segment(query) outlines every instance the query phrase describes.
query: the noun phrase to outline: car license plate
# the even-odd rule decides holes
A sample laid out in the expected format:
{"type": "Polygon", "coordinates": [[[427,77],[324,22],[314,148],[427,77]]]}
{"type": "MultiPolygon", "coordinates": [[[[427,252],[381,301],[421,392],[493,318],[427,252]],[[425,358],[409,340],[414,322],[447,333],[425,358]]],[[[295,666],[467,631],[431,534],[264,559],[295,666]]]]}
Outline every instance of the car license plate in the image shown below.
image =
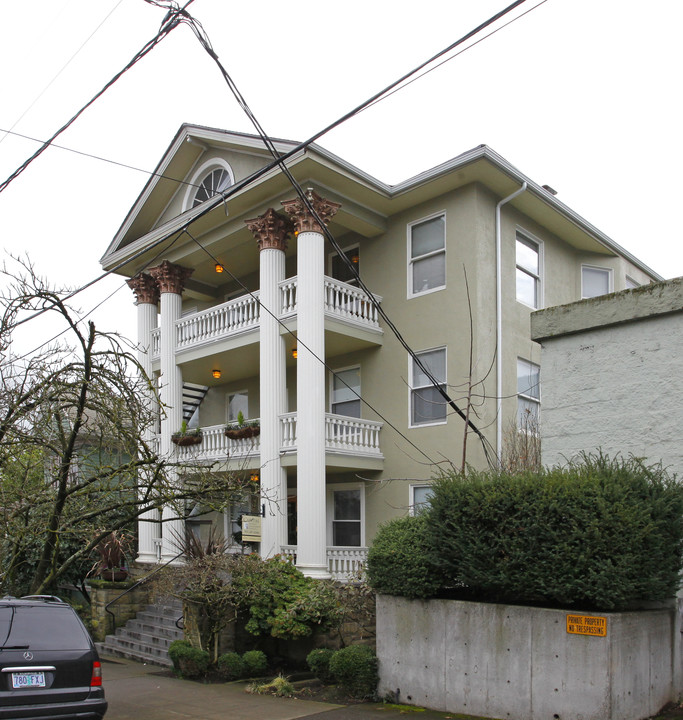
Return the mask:
{"type": "Polygon", "coordinates": [[[32,688],[37,688],[45,687],[45,676],[44,672],[37,672],[33,673],[29,672],[23,672],[19,673],[12,673],[12,683],[13,689],[32,688]]]}

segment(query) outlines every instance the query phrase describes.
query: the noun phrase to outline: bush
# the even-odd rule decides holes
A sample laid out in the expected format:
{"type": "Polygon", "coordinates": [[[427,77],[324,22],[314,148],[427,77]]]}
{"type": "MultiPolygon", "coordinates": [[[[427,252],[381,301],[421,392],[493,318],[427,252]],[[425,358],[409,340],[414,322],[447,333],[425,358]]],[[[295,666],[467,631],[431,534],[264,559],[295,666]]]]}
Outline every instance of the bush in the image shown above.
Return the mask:
{"type": "Polygon", "coordinates": [[[177,673],[183,677],[190,678],[202,677],[206,674],[209,664],[210,657],[208,652],[193,647],[188,641],[182,640],[176,640],[171,643],[169,647],[168,654],[173,663],[174,669],[177,673]]]}
{"type": "Polygon", "coordinates": [[[368,554],[367,569],[369,583],[377,593],[404,596],[410,598],[424,598],[433,596],[443,584],[442,574],[433,563],[433,554],[425,539],[428,513],[424,512],[416,516],[398,518],[380,527],[368,554]]]}
{"type": "Polygon", "coordinates": [[[427,542],[439,550],[433,560],[449,578],[449,585],[469,589],[477,598],[491,601],[582,607],[599,610],[621,610],[643,601],[660,600],[674,596],[678,587],[683,545],[683,489],[658,466],[646,467],[637,458],[612,460],[600,455],[585,457],[580,465],[517,475],[478,473],[443,477],[434,482],[426,530],[427,542]]]}
{"type": "Polygon", "coordinates": [[[242,658],[245,668],[245,674],[249,676],[256,676],[263,675],[267,669],[268,663],[265,653],[259,650],[252,650],[244,653],[242,658]]]}
{"type": "Polygon", "coordinates": [[[243,677],[246,673],[246,664],[242,657],[237,652],[227,652],[219,656],[217,663],[218,670],[220,675],[227,680],[235,680],[243,677]]]}
{"type": "Polygon", "coordinates": [[[316,678],[326,684],[332,682],[334,678],[330,671],[329,667],[330,661],[334,651],[326,648],[312,650],[306,657],[306,661],[309,668],[316,678]]]}
{"type": "Polygon", "coordinates": [[[352,645],[334,652],[329,662],[329,670],[337,682],[354,697],[361,699],[370,697],[375,694],[378,681],[377,659],[372,649],[363,645],[352,645]]]}

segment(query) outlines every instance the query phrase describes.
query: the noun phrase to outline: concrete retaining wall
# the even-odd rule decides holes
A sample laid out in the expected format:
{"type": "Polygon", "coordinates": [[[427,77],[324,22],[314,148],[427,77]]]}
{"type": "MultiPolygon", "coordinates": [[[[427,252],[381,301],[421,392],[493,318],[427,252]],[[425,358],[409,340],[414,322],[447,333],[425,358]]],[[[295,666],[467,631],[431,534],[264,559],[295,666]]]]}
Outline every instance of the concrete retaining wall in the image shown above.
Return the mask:
{"type": "Polygon", "coordinates": [[[680,635],[676,609],[622,613],[582,613],[607,619],[607,637],[567,633],[567,611],[447,600],[414,601],[390,596],[377,596],[377,651],[380,675],[379,694],[398,693],[400,701],[437,710],[511,720],[642,720],[677,698],[674,666],[679,660],[680,635]]]}

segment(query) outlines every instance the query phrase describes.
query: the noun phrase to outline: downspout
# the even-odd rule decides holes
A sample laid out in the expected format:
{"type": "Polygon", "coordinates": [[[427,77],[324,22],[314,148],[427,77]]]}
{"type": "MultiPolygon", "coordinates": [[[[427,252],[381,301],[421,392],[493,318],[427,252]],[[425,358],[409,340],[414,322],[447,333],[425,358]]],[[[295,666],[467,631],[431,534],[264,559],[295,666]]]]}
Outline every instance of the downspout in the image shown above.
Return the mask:
{"type": "Polygon", "coordinates": [[[523,181],[521,188],[503,199],[496,205],[496,216],[495,220],[496,228],[496,396],[497,400],[496,417],[496,451],[498,467],[501,465],[503,428],[502,423],[503,376],[502,359],[502,271],[501,248],[502,244],[501,221],[501,207],[523,193],[527,188],[527,182],[523,181]]]}

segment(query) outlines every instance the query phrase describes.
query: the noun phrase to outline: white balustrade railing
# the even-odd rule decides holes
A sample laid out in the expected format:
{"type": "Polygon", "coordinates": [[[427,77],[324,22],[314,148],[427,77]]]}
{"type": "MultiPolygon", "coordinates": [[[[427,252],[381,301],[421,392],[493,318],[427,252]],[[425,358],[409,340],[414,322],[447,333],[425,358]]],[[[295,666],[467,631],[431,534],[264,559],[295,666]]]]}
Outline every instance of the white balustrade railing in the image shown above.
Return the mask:
{"type": "Polygon", "coordinates": [[[201,427],[202,439],[200,444],[189,446],[177,446],[177,456],[179,461],[194,460],[205,461],[220,460],[228,458],[242,458],[260,454],[260,440],[259,436],[235,439],[225,437],[225,425],[215,425],[217,426],[201,427]]]}
{"type": "Polygon", "coordinates": [[[260,318],[258,298],[258,292],[246,295],[206,310],[182,318],[176,322],[176,349],[180,350],[224,338],[231,334],[258,327],[260,318]]]}
{"type": "MultiPolygon", "coordinates": [[[[380,444],[380,431],[382,426],[381,422],[373,421],[333,414],[325,414],[325,446],[327,450],[355,455],[372,455],[381,457],[380,444]]],[[[290,452],[296,450],[297,444],[297,413],[288,413],[280,417],[280,429],[281,433],[280,444],[282,452],[290,452]]]]}
{"type": "Polygon", "coordinates": [[[161,338],[161,329],[157,327],[151,331],[151,358],[157,358],[160,356],[161,338]]]}
{"type": "MultiPolygon", "coordinates": [[[[324,285],[325,312],[342,319],[379,329],[378,314],[375,303],[371,302],[364,290],[325,276],[324,285]]],[[[382,299],[375,295],[375,300],[379,301],[382,299]]]]}
{"type": "Polygon", "coordinates": [[[285,317],[293,315],[296,311],[297,301],[297,276],[282,281],[279,285],[280,291],[280,309],[281,317],[285,317]]]}
{"type": "Polygon", "coordinates": [[[379,438],[382,423],[378,422],[332,414],[325,414],[325,439],[326,449],[355,454],[380,454],[379,438]]]}
{"type": "MultiPolygon", "coordinates": [[[[346,582],[358,579],[363,576],[368,551],[368,547],[337,546],[328,546],[326,551],[328,568],[333,580],[340,582],[346,582]]],[[[296,564],[297,554],[297,545],[283,545],[280,550],[282,555],[293,564],[296,564]]]]}

